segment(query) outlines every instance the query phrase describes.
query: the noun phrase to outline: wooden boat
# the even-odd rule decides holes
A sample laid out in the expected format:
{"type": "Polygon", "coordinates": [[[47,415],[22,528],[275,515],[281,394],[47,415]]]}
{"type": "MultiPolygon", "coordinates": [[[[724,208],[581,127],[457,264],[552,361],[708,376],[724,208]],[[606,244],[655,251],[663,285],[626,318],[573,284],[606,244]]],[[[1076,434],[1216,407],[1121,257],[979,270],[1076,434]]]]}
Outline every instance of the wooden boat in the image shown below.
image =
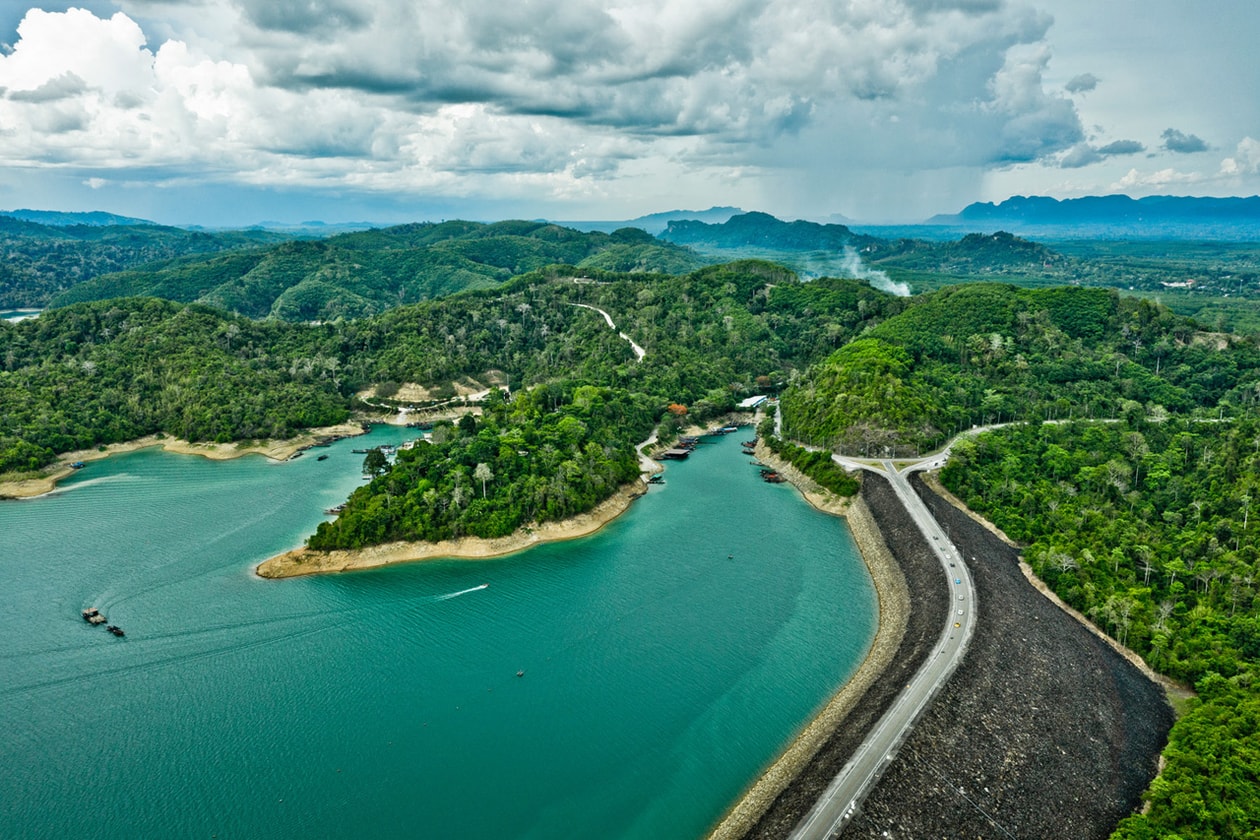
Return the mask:
{"type": "Polygon", "coordinates": [[[329,455],[325,454],[322,454],[317,457],[317,461],[323,461],[327,459],[329,455]]]}
{"type": "Polygon", "coordinates": [[[105,629],[117,637],[124,637],[125,635],[124,631],[119,627],[115,625],[110,625],[105,629]]]}

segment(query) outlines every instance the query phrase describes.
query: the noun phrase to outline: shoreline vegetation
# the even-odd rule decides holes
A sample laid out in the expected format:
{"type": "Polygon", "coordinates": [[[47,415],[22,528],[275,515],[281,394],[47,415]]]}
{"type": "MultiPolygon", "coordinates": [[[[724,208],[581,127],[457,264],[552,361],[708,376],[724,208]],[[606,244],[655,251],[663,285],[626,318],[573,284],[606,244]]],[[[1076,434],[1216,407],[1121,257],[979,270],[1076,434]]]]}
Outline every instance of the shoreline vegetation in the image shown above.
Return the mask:
{"type": "MultiPolygon", "coordinates": [[[[278,554],[260,563],[254,571],[260,578],[275,579],[363,570],[401,563],[440,559],[480,560],[504,556],[544,543],[572,540],[594,534],[629,509],[632,502],[646,492],[647,486],[643,476],[661,472],[664,468],[644,451],[657,447],[656,432],[636,447],[641,473],[640,478],[622,485],[610,496],[588,511],[566,519],[531,524],[503,537],[485,538],[470,536],[435,542],[402,541],[372,546],[360,549],[313,550],[303,546],[278,554]]],[[[695,434],[704,432],[696,427],[695,434]]]]}
{"type": "Polygon", "coordinates": [[[361,549],[321,551],[300,547],[266,559],[255,569],[259,577],[276,579],[370,569],[394,564],[435,559],[458,559],[469,560],[488,559],[514,553],[536,545],[580,538],[597,532],[627,510],[634,499],[641,495],[646,486],[641,480],[624,485],[589,511],[564,520],[552,521],[520,529],[504,537],[491,538],[465,537],[437,542],[395,542],[361,549]]]}
{"type": "MultiPolygon", "coordinates": [[[[406,414],[385,411],[372,413],[358,413],[344,423],[329,426],[310,428],[292,438],[232,441],[227,443],[197,442],[156,434],[121,443],[109,444],[102,447],[61,453],[53,465],[17,478],[0,476],[0,500],[35,498],[52,492],[60,481],[77,472],[70,465],[76,462],[86,463],[103,459],[113,455],[158,446],[171,453],[203,456],[211,460],[230,460],[255,453],[276,461],[287,461],[309,448],[340,439],[365,435],[371,425],[405,425],[406,414]]],[[[455,412],[455,418],[465,412],[455,412]]]]}
{"type": "MultiPolygon", "coordinates": [[[[1175,709],[1180,708],[1188,698],[1195,696],[1193,688],[1155,670],[1134,650],[1124,645],[1103,631],[1083,614],[1060,598],[1048,584],[1040,578],[1029,564],[1021,558],[1018,563],[1021,574],[1034,589],[1128,662],[1148,679],[1160,686],[1175,709]]],[[[973,511],[941,482],[937,473],[922,473],[925,483],[946,502],[1009,546],[1018,550],[1023,550],[1018,542],[1012,539],[993,523],[973,511]]]]}
{"type": "MultiPolygon", "coordinates": [[[[872,645],[861,665],[731,807],[709,835],[710,840],[742,837],[798,775],[885,670],[906,631],[910,601],[906,582],[866,505],[860,498],[845,498],[825,490],[759,442],[756,451],[758,459],[780,472],[815,510],[846,519],[876,588],[879,605],[878,627],[872,645]]],[[[581,538],[596,533],[624,513],[647,488],[642,478],[624,485],[593,509],[568,519],[523,528],[507,536],[491,539],[467,537],[432,543],[398,542],[356,550],[314,551],[302,546],[267,559],[254,569],[259,578],[276,579],[370,569],[400,563],[439,559],[475,560],[502,557],[540,544],[581,538]]],[[[312,429],[291,439],[221,443],[195,442],[154,435],[97,449],[63,453],[47,474],[0,482],[0,499],[32,498],[52,492],[60,481],[75,472],[71,463],[96,461],[117,454],[158,446],[171,453],[197,455],[215,460],[228,460],[254,454],[283,462],[304,450],[325,441],[364,434],[365,426],[357,419],[344,424],[312,429]]],[[[644,475],[664,469],[642,451],[657,444],[652,438],[638,448],[644,475]]],[[[679,434],[704,434],[702,427],[688,427],[679,434]]]]}

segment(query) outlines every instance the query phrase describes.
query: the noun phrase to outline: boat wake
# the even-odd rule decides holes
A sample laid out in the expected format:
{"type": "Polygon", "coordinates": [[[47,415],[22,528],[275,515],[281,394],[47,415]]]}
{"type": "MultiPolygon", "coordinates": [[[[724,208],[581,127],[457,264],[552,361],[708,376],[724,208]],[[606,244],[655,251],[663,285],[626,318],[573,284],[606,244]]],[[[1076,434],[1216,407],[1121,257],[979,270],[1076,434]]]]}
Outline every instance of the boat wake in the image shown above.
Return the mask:
{"type": "Polygon", "coordinates": [[[446,594],[435,597],[434,601],[444,601],[466,594],[488,588],[489,583],[456,592],[446,594]]]}
{"type": "Polygon", "coordinates": [[[96,477],[67,485],[58,485],[46,495],[60,495],[86,488],[103,484],[123,483],[135,480],[139,477],[125,472],[113,475],[96,477]]]}

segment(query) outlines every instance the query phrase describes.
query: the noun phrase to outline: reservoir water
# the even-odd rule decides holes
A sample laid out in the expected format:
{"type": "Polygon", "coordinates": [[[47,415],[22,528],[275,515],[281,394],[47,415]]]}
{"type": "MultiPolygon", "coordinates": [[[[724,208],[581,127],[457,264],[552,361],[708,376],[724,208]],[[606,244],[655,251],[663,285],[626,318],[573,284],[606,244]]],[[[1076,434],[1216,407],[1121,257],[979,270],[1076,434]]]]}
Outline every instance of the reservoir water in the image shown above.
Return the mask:
{"type": "Polygon", "coordinates": [[[0,657],[0,836],[13,839],[78,836],[176,838],[693,838],[702,834],[856,668],[874,636],[878,612],[873,588],[843,521],[815,512],[789,487],[764,484],[732,435],[702,446],[619,519],[595,535],[492,560],[430,562],[335,576],[264,582],[251,571],[265,557],[294,546],[360,481],[358,447],[403,441],[415,431],[378,427],[368,439],[346,440],[283,464],[252,456],[222,463],[149,449],[90,463],[48,497],[0,503],[0,609],[7,635],[0,657]],[[119,639],[79,617],[95,605],[127,633],[119,639]]]}
{"type": "Polygon", "coordinates": [[[13,323],[36,317],[43,311],[39,309],[17,309],[13,310],[0,310],[0,320],[4,320],[13,323]]]}

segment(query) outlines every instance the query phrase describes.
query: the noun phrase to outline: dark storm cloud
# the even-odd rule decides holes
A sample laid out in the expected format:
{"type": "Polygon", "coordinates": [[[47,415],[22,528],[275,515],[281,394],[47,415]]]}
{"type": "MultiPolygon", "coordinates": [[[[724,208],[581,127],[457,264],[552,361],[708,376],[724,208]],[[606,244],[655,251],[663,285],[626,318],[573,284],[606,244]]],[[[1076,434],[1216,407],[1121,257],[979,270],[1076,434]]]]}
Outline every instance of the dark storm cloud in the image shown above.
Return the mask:
{"type": "Polygon", "coordinates": [[[1003,6],[1004,0],[906,0],[907,7],[919,12],[942,12],[957,11],[971,15],[977,15],[988,14],[999,11],[1003,6]]]}
{"type": "Polygon", "coordinates": [[[1145,145],[1138,141],[1134,140],[1118,140],[1099,147],[1098,151],[1101,155],[1108,156],[1128,155],[1135,154],[1145,151],[1145,145]]]}
{"type": "Polygon", "coordinates": [[[1081,140],[1083,132],[1075,111],[1068,102],[1053,99],[1042,108],[1017,115],[1006,121],[1000,131],[1001,142],[997,150],[994,161],[1000,163],[1021,163],[1034,161],[1069,147],[1081,140]]]}
{"type": "Polygon", "coordinates": [[[345,0],[242,0],[240,6],[248,20],[260,29],[285,32],[301,35],[333,34],[365,27],[372,20],[370,10],[363,3],[349,2],[345,0]]]}
{"type": "Polygon", "coordinates": [[[1133,140],[1119,140],[1100,146],[1096,146],[1084,142],[1076,144],[1059,158],[1059,167],[1068,169],[1079,168],[1099,162],[1109,157],[1135,154],[1145,150],[1145,146],[1140,142],[1133,140]]]}
{"type": "Polygon", "coordinates": [[[418,0],[117,0],[124,10],[108,19],[81,15],[32,17],[16,60],[0,58],[0,84],[36,97],[74,97],[75,85],[57,74],[79,71],[86,116],[71,115],[72,98],[52,124],[86,120],[88,130],[48,145],[32,122],[40,103],[0,98],[0,123],[20,126],[0,147],[50,160],[56,146],[92,166],[104,158],[128,173],[154,161],[187,161],[190,172],[248,172],[252,182],[294,185],[345,181],[360,189],[465,190],[583,193],[582,179],[647,178],[669,191],[688,178],[699,184],[745,184],[770,172],[836,170],[838,155],[848,170],[905,172],[1005,168],[1016,163],[1071,161],[1109,154],[1087,144],[1076,104],[1061,87],[1046,88],[1051,17],[1028,3],[1005,0],[889,0],[843,3],[826,0],[521,0],[505,4],[418,0]],[[72,21],[79,28],[71,46],[63,35],[72,21]],[[126,15],[141,8],[152,15],[137,22],[126,15]]]}
{"type": "Polygon", "coordinates": [[[1168,128],[1162,132],[1161,136],[1163,140],[1162,148],[1170,152],[1187,154],[1205,151],[1209,148],[1207,143],[1196,135],[1183,133],[1182,131],[1172,128],[1168,128]]]}
{"type": "Polygon", "coordinates": [[[1083,93],[1095,90],[1100,82],[1100,79],[1091,73],[1085,73],[1073,77],[1064,85],[1064,90],[1070,93],[1083,93]]]}

